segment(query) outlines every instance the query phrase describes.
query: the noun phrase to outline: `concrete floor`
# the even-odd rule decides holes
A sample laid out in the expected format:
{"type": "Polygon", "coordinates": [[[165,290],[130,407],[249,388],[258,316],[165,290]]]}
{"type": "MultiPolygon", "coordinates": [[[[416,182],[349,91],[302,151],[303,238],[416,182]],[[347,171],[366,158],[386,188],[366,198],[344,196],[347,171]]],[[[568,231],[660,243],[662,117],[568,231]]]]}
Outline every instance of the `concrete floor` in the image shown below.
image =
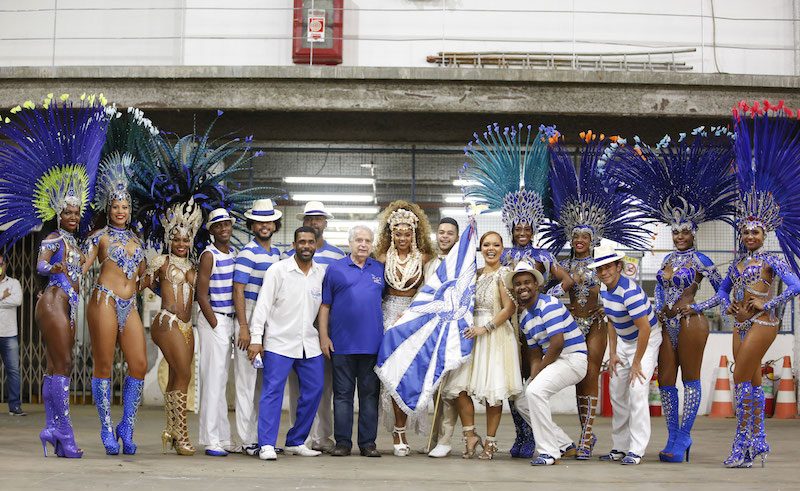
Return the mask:
{"type": "MultiPolygon", "coordinates": [[[[328,456],[313,457],[279,456],[278,462],[263,462],[251,457],[232,454],[225,458],[211,458],[202,454],[202,449],[193,457],[179,457],[174,454],[162,455],[159,436],[163,423],[163,412],[158,408],[142,407],[136,430],[139,452],[134,456],[106,456],[99,441],[97,416],[93,406],[73,406],[77,440],[85,452],[83,459],[74,460],[51,457],[43,459],[37,435],[44,420],[42,406],[27,405],[28,417],[12,417],[3,412],[0,419],[0,490],[46,489],[62,491],[77,489],[193,489],[348,489],[365,488],[399,490],[499,489],[528,491],[534,486],[546,485],[550,489],[701,489],[705,491],[719,489],[799,489],[800,479],[797,443],[800,439],[800,421],[769,420],[767,426],[772,451],[765,469],[724,469],[719,462],[728,454],[734,420],[717,420],[700,417],[696,426],[690,464],[666,464],[658,462],[657,453],[665,440],[664,418],[653,418],[653,433],[648,457],[639,467],[625,467],[596,460],[581,462],[566,460],[551,468],[532,468],[526,460],[511,459],[506,451],[513,440],[513,425],[506,414],[497,437],[502,451],[494,461],[462,460],[459,453],[446,459],[434,459],[417,454],[403,459],[391,456],[391,439],[381,430],[378,446],[385,455],[379,459],[369,459],[358,456],[335,458],[328,456]]],[[[610,419],[600,417],[595,425],[599,440],[596,453],[608,450],[610,419]]],[[[576,416],[556,416],[557,422],[572,436],[577,432],[576,416]]],[[[190,427],[196,440],[197,418],[190,415],[190,427]]],[[[424,437],[411,436],[412,447],[420,447],[424,437]]],[[[286,427],[284,423],[279,443],[283,443],[286,427]]],[[[119,417],[120,407],[114,407],[115,418],[119,417]]],[[[479,416],[478,429],[485,427],[479,416]]]]}

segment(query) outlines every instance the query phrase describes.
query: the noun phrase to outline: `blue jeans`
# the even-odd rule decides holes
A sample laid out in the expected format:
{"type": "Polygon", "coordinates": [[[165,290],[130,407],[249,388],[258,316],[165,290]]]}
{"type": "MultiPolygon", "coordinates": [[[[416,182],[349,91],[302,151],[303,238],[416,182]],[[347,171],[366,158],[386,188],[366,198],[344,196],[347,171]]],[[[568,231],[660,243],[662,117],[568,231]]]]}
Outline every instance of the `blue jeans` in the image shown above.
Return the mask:
{"type": "Polygon", "coordinates": [[[358,445],[361,450],[374,445],[377,436],[378,416],[378,406],[380,390],[380,384],[377,374],[373,371],[377,360],[377,355],[360,354],[344,354],[338,355],[334,353],[332,357],[332,373],[334,420],[334,435],[337,446],[352,448],[352,434],[354,410],[354,390],[358,387],[359,406],[358,425],[358,445]]]}
{"type": "Polygon", "coordinates": [[[0,354],[4,367],[6,379],[5,383],[8,388],[8,402],[10,411],[21,410],[21,401],[20,397],[21,385],[19,367],[19,349],[18,336],[12,336],[10,337],[0,337],[0,354]]]}

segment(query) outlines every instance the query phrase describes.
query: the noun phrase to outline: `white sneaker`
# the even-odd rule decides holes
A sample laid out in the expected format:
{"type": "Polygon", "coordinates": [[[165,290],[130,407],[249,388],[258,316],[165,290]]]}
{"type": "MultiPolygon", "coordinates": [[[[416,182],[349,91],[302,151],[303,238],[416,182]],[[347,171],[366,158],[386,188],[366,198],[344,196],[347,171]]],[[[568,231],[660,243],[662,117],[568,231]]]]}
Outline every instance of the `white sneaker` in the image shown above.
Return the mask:
{"type": "Polygon", "coordinates": [[[428,457],[439,458],[447,457],[450,453],[452,449],[451,445],[438,444],[428,453],[428,457]]]}
{"type": "MultiPolygon", "coordinates": [[[[307,457],[313,457],[321,455],[322,452],[315,450],[310,449],[303,444],[296,446],[287,446],[284,448],[285,452],[296,455],[307,457]]],[[[262,447],[262,453],[264,448],[262,447]]]]}
{"type": "Polygon", "coordinates": [[[267,461],[273,461],[277,460],[277,455],[273,446],[271,445],[265,445],[260,448],[259,455],[259,459],[267,461]]]}

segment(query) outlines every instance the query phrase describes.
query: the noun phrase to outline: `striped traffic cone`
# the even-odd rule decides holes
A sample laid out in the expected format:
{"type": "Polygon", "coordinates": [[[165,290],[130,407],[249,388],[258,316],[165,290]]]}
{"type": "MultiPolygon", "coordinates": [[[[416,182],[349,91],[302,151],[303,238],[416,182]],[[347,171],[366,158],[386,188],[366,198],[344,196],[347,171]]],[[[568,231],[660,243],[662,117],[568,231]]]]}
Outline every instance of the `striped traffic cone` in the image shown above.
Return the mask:
{"type": "Polygon", "coordinates": [[[795,390],[794,381],[791,366],[791,361],[789,356],[785,356],[776,398],[774,419],[792,419],[796,417],[797,413],[795,390]]]}
{"type": "Polygon", "coordinates": [[[731,385],[729,377],[728,360],[726,356],[722,355],[719,363],[717,379],[716,379],[711,410],[708,417],[719,418],[728,418],[734,416],[734,412],[731,394],[731,385]]]}

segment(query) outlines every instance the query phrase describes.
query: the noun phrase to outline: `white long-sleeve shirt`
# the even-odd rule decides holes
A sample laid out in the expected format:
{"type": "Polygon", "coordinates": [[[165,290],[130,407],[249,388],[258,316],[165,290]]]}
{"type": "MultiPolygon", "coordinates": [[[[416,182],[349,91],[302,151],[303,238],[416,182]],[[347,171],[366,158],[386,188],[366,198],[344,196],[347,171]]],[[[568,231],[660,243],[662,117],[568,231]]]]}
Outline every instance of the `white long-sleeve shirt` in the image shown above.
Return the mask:
{"type": "Polygon", "coordinates": [[[304,274],[297,264],[295,257],[289,257],[274,264],[265,273],[250,322],[251,344],[262,344],[264,350],[291,358],[310,358],[321,355],[318,330],[313,326],[321,303],[321,291],[325,270],[323,266],[313,262],[308,274],[304,274]]]}
{"type": "Polygon", "coordinates": [[[10,295],[4,299],[0,299],[0,337],[12,337],[18,335],[17,317],[17,313],[16,309],[22,304],[22,290],[19,281],[13,278],[6,276],[0,283],[0,298],[4,295],[5,291],[9,290],[10,295]]]}

